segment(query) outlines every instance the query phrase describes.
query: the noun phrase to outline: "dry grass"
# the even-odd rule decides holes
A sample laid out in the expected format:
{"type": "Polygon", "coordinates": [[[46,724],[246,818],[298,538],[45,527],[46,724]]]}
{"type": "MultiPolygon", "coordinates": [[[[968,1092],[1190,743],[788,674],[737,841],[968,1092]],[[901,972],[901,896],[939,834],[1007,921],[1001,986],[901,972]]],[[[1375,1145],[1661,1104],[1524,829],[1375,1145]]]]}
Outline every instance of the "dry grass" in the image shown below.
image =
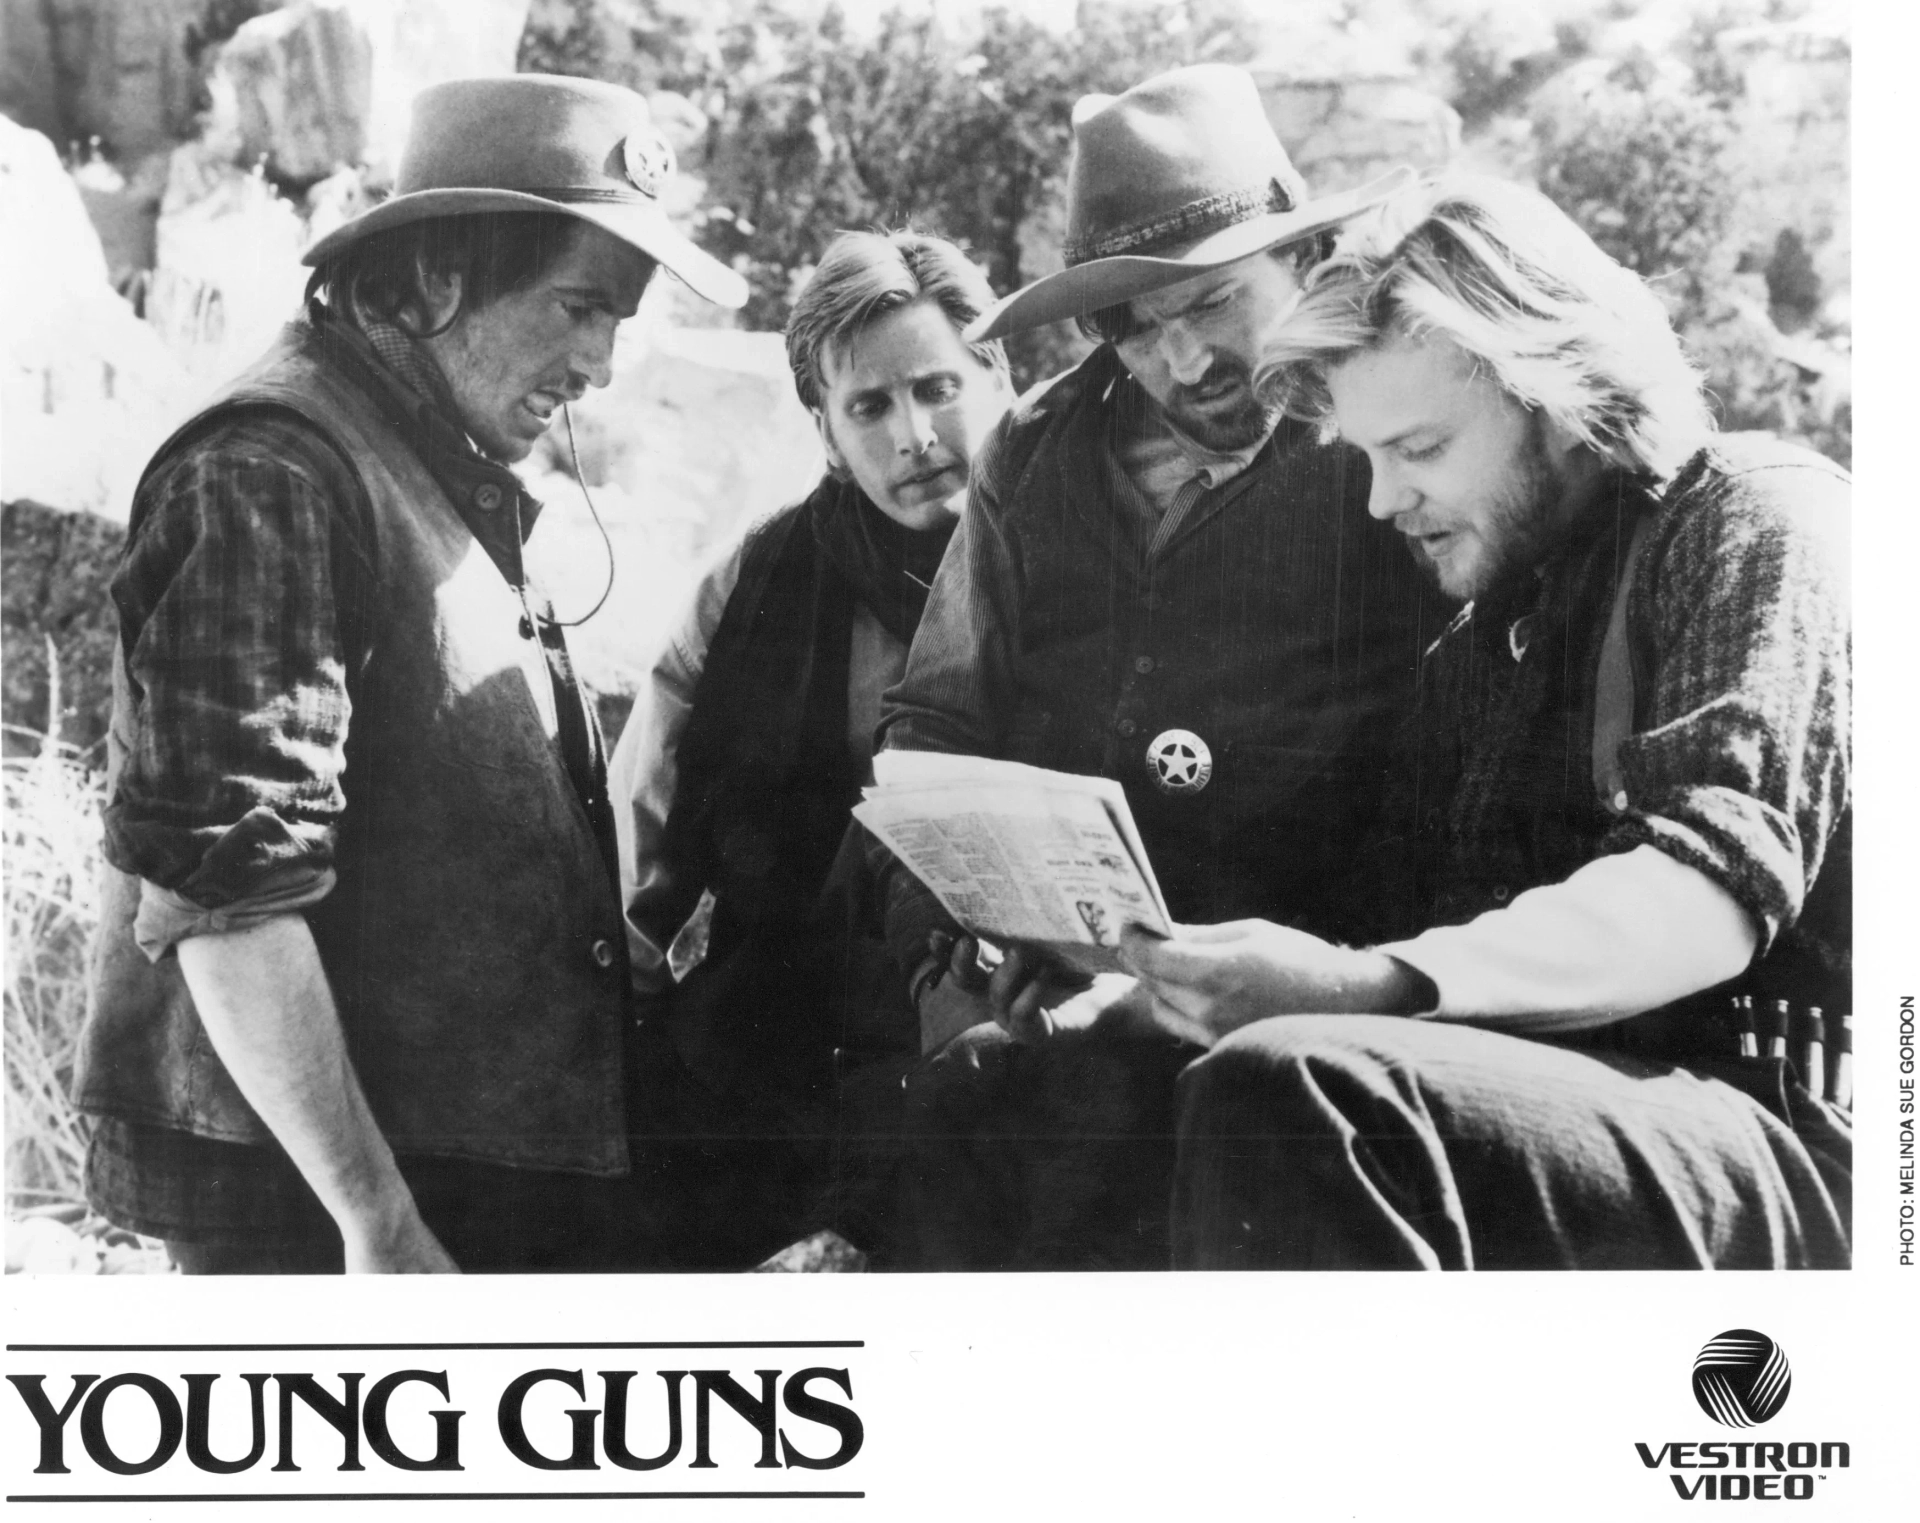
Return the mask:
{"type": "Polygon", "coordinates": [[[101,777],[52,737],[30,737],[39,741],[33,755],[4,758],[4,879],[5,917],[4,1046],[6,1075],[5,1160],[8,1268],[89,1273],[164,1270],[167,1261],[158,1246],[113,1227],[87,1208],[82,1182],[87,1132],[68,1095],[76,1044],[87,1001],[86,952],[98,919],[101,777]]]}
{"type": "Polygon", "coordinates": [[[99,781],[70,752],[49,738],[30,758],[7,758],[4,763],[5,937],[6,1180],[9,1211],[62,1205],[80,1201],[86,1132],[67,1095],[76,1039],[85,1012],[87,945],[98,920],[99,781]]]}

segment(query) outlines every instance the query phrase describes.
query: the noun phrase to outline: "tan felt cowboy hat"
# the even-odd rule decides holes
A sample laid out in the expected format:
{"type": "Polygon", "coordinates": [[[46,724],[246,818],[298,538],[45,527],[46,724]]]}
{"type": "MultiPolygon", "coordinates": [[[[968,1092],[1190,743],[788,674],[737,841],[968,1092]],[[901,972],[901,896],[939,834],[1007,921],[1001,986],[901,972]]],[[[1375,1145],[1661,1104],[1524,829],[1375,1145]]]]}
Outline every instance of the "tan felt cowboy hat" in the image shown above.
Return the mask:
{"type": "Polygon", "coordinates": [[[658,199],[674,168],[673,155],[639,95],[623,87],[572,77],[521,75],[448,81],[418,94],[392,197],[317,241],[302,258],[316,266],[360,238],[423,218],[488,212],[557,211],[588,221],[650,256],[701,296],[724,307],[739,308],[748,296],[744,281],[672,227],[658,199]]]}
{"type": "Polygon", "coordinates": [[[1189,66],[1155,76],[1119,95],[1088,95],[1076,103],[1072,118],[1074,144],[1067,191],[1066,270],[1036,280],[998,303],[966,330],[967,341],[975,342],[1098,311],[1335,225],[1385,199],[1412,179],[1412,170],[1398,169],[1359,189],[1313,201],[1269,123],[1251,75],[1228,65],[1189,66]]]}

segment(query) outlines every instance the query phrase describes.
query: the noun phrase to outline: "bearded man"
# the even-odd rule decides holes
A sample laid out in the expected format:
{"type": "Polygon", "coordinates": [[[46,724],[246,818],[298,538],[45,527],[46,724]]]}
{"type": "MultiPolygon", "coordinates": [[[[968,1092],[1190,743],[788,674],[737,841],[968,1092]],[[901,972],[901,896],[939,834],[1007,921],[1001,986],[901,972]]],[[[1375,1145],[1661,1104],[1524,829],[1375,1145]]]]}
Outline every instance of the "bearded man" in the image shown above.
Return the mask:
{"type": "Polygon", "coordinates": [[[163,1238],[186,1272],[389,1272],[630,1267],[644,1238],[649,1200],[630,1172],[632,1030],[611,814],[599,737],[552,610],[529,580],[522,547],[540,509],[511,472],[567,402],[609,381],[614,335],[661,264],[709,299],[740,306],[744,285],[672,228],[659,201],[673,159],[637,94],[587,80],[525,76],[446,82],[420,95],[392,197],[314,245],[308,309],[263,358],[163,445],[140,483],[112,592],[120,618],[106,822],[107,889],[75,1092],[93,1119],[89,1198],[114,1223],[163,1238]]]}
{"type": "MultiPolygon", "coordinates": [[[[1243,70],[1209,64],[1165,73],[1116,96],[1087,96],[1074,109],[1065,269],[1003,300],[968,335],[987,339],[1073,317],[1101,344],[1078,367],[1025,395],[981,448],[964,513],[882,726],[885,746],[995,757],[1121,781],[1170,909],[1183,921],[1260,913],[1338,935],[1348,922],[1332,885],[1375,818],[1395,719],[1410,702],[1419,653],[1444,620],[1388,529],[1365,515],[1365,461],[1289,422],[1252,385],[1261,336],[1284,320],[1330,229],[1385,195],[1390,185],[1311,200],[1243,70]]],[[[904,868],[885,864],[888,944],[912,978],[928,1052],[966,1030],[909,1089],[931,1150],[913,1169],[920,1262],[945,1268],[1160,1263],[1171,1066],[1179,1051],[1119,1051],[1098,1038],[1018,1050],[989,1021],[1023,1017],[1062,992],[1016,949],[1000,970],[998,1005],[973,974],[975,948],[904,868]],[[1028,1186],[1041,1175],[1060,1182],[1042,1203],[1028,1186]]]]}
{"type": "Polygon", "coordinates": [[[1845,1267],[1850,1257],[1850,1123],[1823,1095],[1816,1006],[1837,1017],[1850,1006],[1848,477],[1829,461],[1760,435],[1719,436],[1659,300],[1541,196],[1507,184],[1465,178],[1424,183],[1352,227],[1311,281],[1270,359],[1302,415],[1320,417],[1372,462],[1371,512],[1397,529],[1441,590],[1470,601],[1428,657],[1395,836],[1384,843],[1375,899],[1400,936],[1353,948],[1259,920],[1125,940],[1140,986],[1123,998],[1210,1051],[1180,1076],[1175,1262],[1192,1267],[1845,1267]],[[1773,1033],[1742,1029],[1745,1009],[1782,1021],[1773,1033]]]}

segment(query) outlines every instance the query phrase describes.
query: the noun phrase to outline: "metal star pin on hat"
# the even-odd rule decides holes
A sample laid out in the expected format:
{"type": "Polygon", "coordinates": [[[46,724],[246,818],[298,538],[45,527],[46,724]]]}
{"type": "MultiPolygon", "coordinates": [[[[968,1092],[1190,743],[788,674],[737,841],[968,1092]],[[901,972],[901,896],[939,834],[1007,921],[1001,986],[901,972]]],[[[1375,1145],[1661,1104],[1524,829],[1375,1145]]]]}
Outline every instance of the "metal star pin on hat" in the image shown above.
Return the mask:
{"type": "Polygon", "coordinates": [[[392,196],[318,240],[302,257],[307,265],[320,265],[360,239],[425,218],[496,212],[557,212],[594,224],[656,261],[699,295],[723,307],[742,307],[748,294],[745,281],[674,227],[659,200],[674,171],[674,156],[641,95],[618,85],[564,76],[518,75],[446,81],[416,96],[409,135],[399,163],[392,196]]]}

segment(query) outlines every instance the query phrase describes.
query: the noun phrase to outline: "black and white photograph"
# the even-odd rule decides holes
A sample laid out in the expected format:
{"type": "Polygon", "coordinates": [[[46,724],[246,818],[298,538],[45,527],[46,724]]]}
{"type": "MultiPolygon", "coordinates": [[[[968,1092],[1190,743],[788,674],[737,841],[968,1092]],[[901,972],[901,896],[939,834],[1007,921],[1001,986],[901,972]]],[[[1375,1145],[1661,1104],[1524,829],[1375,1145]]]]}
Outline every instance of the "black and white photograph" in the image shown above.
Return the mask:
{"type": "Polygon", "coordinates": [[[27,1516],[598,1516],[1160,1517],[1622,1519],[1692,1502],[1795,1501],[1820,1518],[1883,1517],[1913,1483],[1915,1007],[1912,634],[1901,584],[1920,540],[1895,484],[1912,301],[1903,291],[1914,26],[1894,5],[1778,0],[8,0],[0,5],[0,692],[4,705],[7,1506],[27,1516]],[[1853,516],[1855,265],[1873,316],[1861,328],[1868,508],[1853,516]]]}

